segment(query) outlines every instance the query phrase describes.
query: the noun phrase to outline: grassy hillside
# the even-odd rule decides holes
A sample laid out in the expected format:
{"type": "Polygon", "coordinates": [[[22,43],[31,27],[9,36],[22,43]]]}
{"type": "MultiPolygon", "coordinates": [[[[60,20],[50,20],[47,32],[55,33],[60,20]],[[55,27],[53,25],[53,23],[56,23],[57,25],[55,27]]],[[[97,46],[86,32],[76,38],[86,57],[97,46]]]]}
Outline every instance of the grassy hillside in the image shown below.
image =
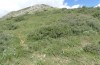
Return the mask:
{"type": "Polygon", "coordinates": [[[6,19],[0,20],[0,65],[100,65],[100,8],[82,8],[69,10],[64,8],[62,9],[52,8],[48,9],[42,11],[38,11],[33,14],[26,14],[15,17],[10,17],[6,19]]]}

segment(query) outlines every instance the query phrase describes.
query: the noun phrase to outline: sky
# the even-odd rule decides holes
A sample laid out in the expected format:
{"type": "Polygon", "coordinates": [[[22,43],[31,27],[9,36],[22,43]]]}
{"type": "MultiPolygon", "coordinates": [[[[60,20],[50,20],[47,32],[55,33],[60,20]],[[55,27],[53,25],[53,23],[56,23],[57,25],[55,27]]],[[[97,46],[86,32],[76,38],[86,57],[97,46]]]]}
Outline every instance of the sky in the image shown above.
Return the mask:
{"type": "Polygon", "coordinates": [[[38,4],[45,4],[55,7],[62,8],[66,8],[70,9],[77,8],[84,6],[91,7],[100,7],[100,0],[0,0],[0,17],[1,17],[12,11],[16,11],[26,7],[32,6],[38,4]]]}
{"type": "Polygon", "coordinates": [[[79,4],[83,6],[92,7],[97,5],[100,4],[100,0],[66,0],[63,2],[68,3],[69,6],[73,6],[74,5],[79,4]]]}

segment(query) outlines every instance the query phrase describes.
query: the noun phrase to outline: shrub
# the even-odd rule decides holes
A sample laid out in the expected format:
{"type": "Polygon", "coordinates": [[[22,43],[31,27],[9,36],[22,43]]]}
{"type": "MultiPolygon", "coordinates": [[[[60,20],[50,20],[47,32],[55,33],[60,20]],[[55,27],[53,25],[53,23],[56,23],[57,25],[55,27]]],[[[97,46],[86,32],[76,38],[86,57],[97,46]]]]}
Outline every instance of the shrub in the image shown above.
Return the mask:
{"type": "Polygon", "coordinates": [[[23,20],[25,20],[24,16],[18,16],[20,17],[16,17],[14,20],[15,22],[19,22],[23,20]]]}
{"type": "Polygon", "coordinates": [[[11,36],[3,33],[0,33],[0,44],[4,44],[3,43],[10,40],[11,38],[11,36]]]}
{"type": "Polygon", "coordinates": [[[6,24],[4,24],[3,29],[8,30],[15,30],[19,27],[17,25],[10,23],[6,24]]]}
{"type": "Polygon", "coordinates": [[[15,17],[10,17],[5,20],[10,20],[14,18],[15,17]]]}
{"type": "Polygon", "coordinates": [[[28,46],[31,52],[34,51],[39,51],[45,48],[49,45],[50,45],[50,42],[49,41],[45,39],[46,40],[41,40],[34,42],[28,43],[28,46]]]}
{"type": "Polygon", "coordinates": [[[2,32],[1,34],[0,32],[0,49],[1,51],[0,52],[4,51],[5,49],[8,50],[12,48],[14,48],[18,46],[19,40],[17,37],[13,36],[13,34],[6,33],[2,32]],[[17,43],[17,44],[16,45],[16,43],[17,43]]]}
{"type": "Polygon", "coordinates": [[[44,11],[46,10],[42,11],[38,11],[34,13],[36,16],[43,16],[49,11],[44,11]]]}
{"type": "Polygon", "coordinates": [[[87,24],[94,30],[100,32],[100,28],[99,25],[100,27],[100,22],[98,21],[88,21],[87,24]]]}
{"type": "Polygon", "coordinates": [[[52,25],[46,26],[40,28],[37,30],[36,30],[28,35],[29,40],[30,39],[37,40],[43,39],[48,37],[53,38],[57,38],[67,35],[67,34],[69,30],[68,31],[68,26],[65,24],[58,24],[54,25],[56,24],[52,25]]]}
{"type": "Polygon", "coordinates": [[[92,16],[98,18],[100,18],[100,12],[97,12],[92,15],[92,16]]]}
{"type": "Polygon", "coordinates": [[[87,31],[91,30],[95,31],[100,32],[100,21],[90,16],[83,15],[77,14],[78,15],[72,14],[71,14],[67,15],[67,16],[62,18],[61,21],[62,22],[69,24],[69,25],[75,29],[80,28],[77,30],[81,29],[79,30],[87,31]]]}
{"type": "Polygon", "coordinates": [[[28,35],[28,39],[37,40],[39,40],[50,37],[51,38],[56,38],[69,36],[78,35],[89,35],[93,34],[91,35],[96,34],[99,32],[100,32],[100,23],[99,25],[100,22],[97,20],[91,18],[93,17],[88,17],[84,15],[78,15],[80,14],[74,15],[76,14],[71,14],[67,16],[62,18],[62,19],[56,22],[49,25],[47,25],[43,26],[38,29],[37,29],[33,32],[28,35]],[[87,31],[89,32],[86,32],[87,31]]]}
{"type": "Polygon", "coordinates": [[[100,44],[90,44],[92,45],[88,45],[83,48],[83,49],[85,52],[89,52],[95,54],[100,54],[100,44]]]}
{"type": "Polygon", "coordinates": [[[56,44],[52,45],[45,49],[43,52],[44,53],[48,55],[57,56],[61,55],[62,51],[60,46],[58,45],[54,45],[56,44]]]}
{"type": "Polygon", "coordinates": [[[82,6],[83,9],[84,7],[84,9],[88,7],[84,6],[82,6]]]}
{"type": "Polygon", "coordinates": [[[11,38],[12,37],[6,34],[0,33],[0,52],[4,51],[4,49],[8,48],[5,46],[7,46],[9,41],[11,38]]]}

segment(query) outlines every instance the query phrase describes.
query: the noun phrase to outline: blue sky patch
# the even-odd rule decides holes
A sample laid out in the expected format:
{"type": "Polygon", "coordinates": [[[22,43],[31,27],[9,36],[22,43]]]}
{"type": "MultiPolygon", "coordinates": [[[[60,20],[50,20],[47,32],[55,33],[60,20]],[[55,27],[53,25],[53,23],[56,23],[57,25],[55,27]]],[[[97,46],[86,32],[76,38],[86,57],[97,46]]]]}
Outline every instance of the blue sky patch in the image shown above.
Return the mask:
{"type": "Polygon", "coordinates": [[[100,3],[100,0],[65,0],[64,3],[65,4],[66,3],[70,6],[76,5],[79,4],[83,6],[91,7],[95,6],[100,3]]]}

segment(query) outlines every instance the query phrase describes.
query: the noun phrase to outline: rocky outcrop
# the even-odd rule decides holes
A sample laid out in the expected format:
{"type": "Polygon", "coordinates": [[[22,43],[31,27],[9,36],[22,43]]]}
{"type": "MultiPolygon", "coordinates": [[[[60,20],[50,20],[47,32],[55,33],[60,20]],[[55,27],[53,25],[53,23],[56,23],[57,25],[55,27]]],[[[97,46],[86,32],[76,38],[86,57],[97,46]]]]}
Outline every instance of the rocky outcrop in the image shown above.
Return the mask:
{"type": "Polygon", "coordinates": [[[38,12],[43,11],[49,8],[53,8],[52,7],[44,4],[40,4],[40,5],[31,6],[20,10],[18,11],[14,11],[9,13],[2,18],[5,18],[14,17],[26,14],[33,14],[38,11],[38,12]]]}

